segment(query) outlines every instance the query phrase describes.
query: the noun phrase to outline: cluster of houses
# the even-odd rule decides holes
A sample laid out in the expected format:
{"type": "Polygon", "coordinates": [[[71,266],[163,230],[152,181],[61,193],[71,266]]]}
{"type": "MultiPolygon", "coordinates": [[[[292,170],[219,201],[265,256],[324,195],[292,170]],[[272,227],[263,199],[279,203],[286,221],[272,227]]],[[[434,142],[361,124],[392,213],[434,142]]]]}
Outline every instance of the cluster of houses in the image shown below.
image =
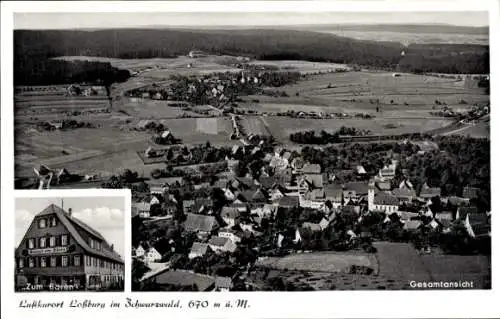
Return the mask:
{"type": "MultiPolygon", "coordinates": [[[[337,216],[345,214],[355,215],[360,222],[368,213],[377,212],[385,214],[386,218],[383,223],[390,222],[395,216],[407,231],[416,231],[422,227],[429,227],[442,232],[450,231],[453,222],[459,221],[463,224],[471,237],[478,238],[490,235],[489,215],[470,205],[470,200],[477,197],[478,189],[471,187],[464,188],[462,197],[442,197],[440,188],[431,186],[426,183],[417,191],[408,179],[402,181],[394,188],[391,182],[395,178],[398,161],[394,160],[380,169],[375,176],[368,176],[364,167],[359,165],[352,169],[358,180],[349,182],[339,182],[338,174],[328,174],[323,172],[320,165],[305,162],[301,156],[284,149],[276,148],[274,153],[267,154],[264,159],[265,164],[260,178],[255,179],[248,175],[244,177],[236,177],[232,169],[237,165],[238,161],[228,159],[229,171],[220,174],[215,182],[203,187],[220,189],[227,203],[219,210],[215,212],[213,199],[207,198],[199,198],[184,200],[181,204],[170,194],[170,190],[181,188],[184,182],[182,177],[173,178],[160,186],[152,187],[150,201],[134,204],[133,214],[149,220],[170,218],[180,206],[186,216],[183,226],[185,230],[196,233],[197,239],[193,244],[187,257],[191,259],[202,257],[210,251],[214,253],[234,253],[240,241],[247,236],[257,238],[262,235],[262,221],[274,217],[279,209],[308,208],[325,214],[321,220],[307,221],[298,227],[292,240],[296,243],[300,241],[305,229],[311,232],[322,232],[335,222],[337,216]],[[435,212],[431,211],[432,201],[440,198],[445,207],[459,207],[454,211],[445,211],[435,212]],[[161,216],[150,216],[154,205],[162,205],[161,216]],[[418,208],[410,211],[405,210],[406,205],[418,208]],[[275,172],[271,177],[269,170],[275,172]]],[[[138,247],[135,251],[136,256],[141,255],[147,263],[158,262],[162,256],[154,248],[144,251],[138,247]]],[[[276,246],[280,247],[286,233],[276,234],[276,246]]],[[[233,154],[246,151],[244,147],[236,146],[233,150],[233,154]]],[[[353,229],[348,231],[352,237],[361,236],[353,229]]]]}

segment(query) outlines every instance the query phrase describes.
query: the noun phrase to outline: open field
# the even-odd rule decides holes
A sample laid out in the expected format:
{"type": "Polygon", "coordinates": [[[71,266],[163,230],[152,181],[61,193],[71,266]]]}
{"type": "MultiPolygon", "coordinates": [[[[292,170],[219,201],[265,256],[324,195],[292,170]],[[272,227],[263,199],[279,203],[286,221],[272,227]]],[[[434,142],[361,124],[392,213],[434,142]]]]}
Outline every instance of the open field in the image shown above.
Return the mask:
{"type": "Polygon", "coordinates": [[[284,142],[288,140],[290,134],[295,132],[312,130],[316,132],[323,130],[330,132],[337,131],[341,126],[352,127],[359,129],[370,130],[372,134],[398,134],[418,132],[422,132],[446,126],[451,121],[440,118],[416,119],[381,119],[377,118],[369,120],[367,119],[305,119],[273,116],[263,117],[263,120],[268,124],[273,136],[284,142]],[[386,128],[387,124],[394,124],[396,128],[386,128]]]}
{"type": "Polygon", "coordinates": [[[269,257],[256,263],[257,266],[266,267],[274,269],[286,270],[286,269],[303,271],[335,273],[342,272],[352,266],[362,266],[374,269],[374,273],[378,273],[378,267],[377,262],[374,256],[369,254],[344,253],[328,252],[324,252],[322,253],[311,253],[295,254],[283,257],[269,257]]]}
{"type": "Polygon", "coordinates": [[[193,74],[203,74],[217,72],[238,72],[242,70],[232,67],[226,65],[237,62],[235,58],[227,56],[210,56],[198,58],[192,58],[185,56],[180,56],[176,58],[135,59],[125,59],[79,56],[66,56],[58,58],[69,61],[81,60],[105,62],[108,62],[115,67],[132,71],[139,72],[142,76],[154,79],[168,79],[171,75],[176,74],[188,75],[193,74]],[[190,68],[187,64],[191,64],[190,68]]]}
{"type": "Polygon", "coordinates": [[[489,266],[491,263],[488,257],[482,256],[438,255],[440,254],[424,255],[420,255],[411,244],[399,243],[378,242],[374,244],[377,249],[377,257],[380,267],[380,274],[396,281],[409,283],[412,280],[424,282],[437,281],[450,281],[471,280],[474,284],[474,288],[479,289],[484,288],[490,283],[491,275],[489,266]]]}
{"type": "Polygon", "coordinates": [[[351,68],[344,64],[317,62],[300,61],[292,60],[284,60],[280,61],[253,61],[248,64],[253,65],[272,66],[277,67],[281,70],[286,71],[297,71],[303,74],[309,74],[319,72],[331,72],[337,69],[350,70],[351,68]]]}

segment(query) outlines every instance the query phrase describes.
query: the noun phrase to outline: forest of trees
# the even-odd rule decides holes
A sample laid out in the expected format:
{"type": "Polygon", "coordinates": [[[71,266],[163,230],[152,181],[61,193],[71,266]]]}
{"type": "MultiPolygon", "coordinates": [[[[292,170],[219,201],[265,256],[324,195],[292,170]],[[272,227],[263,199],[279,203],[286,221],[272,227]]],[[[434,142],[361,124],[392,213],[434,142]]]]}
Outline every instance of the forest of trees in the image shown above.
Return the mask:
{"type": "Polygon", "coordinates": [[[69,55],[78,56],[82,55],[124,58],[142,58],[169,57],[186,54],[195,47],[212,54],[242,55],[263,60],[272,60],[291,59],[363,65],[378,68],[393,69],[398,66],[401,71],[468,73],[489,73],[489,50],[487,46],[442,44],[430,45],[411,45],[405,49],[407,55],[401,56],[403,44],[396,42],[361,41],[329,34],[305,31],[255,29],[251,30],[200,30],[117,29],[113,30],[87,31],[38,31],[18,30],[14,32],[15,57],[38,55],[48,57],[69,55]]]}
{"type": "Polygon", "coordinates": [[[103,85],[108,89],[114,83],[126,81],[130,76],[130,72],[113,67],[108,63],[84,61],[67,61],[49,58],[44,55],[27,55],[19,56],[15,55],[14,81],[14,85],[50,85],[61,84],[84,83],[103,85]]]}

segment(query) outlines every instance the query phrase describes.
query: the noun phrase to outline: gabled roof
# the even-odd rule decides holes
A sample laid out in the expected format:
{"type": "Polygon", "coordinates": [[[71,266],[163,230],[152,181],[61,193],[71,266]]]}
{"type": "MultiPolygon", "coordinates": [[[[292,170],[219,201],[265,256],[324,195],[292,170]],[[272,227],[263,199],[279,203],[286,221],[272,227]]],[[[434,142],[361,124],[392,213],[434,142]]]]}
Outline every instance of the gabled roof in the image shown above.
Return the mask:
{"type": "Polygon", "coordinates": [[[393,195],[381,192],[382,193],[377,193],[374,198],[374,204],[377,205],[385,205],[398,206],[399,204],[399,200],[394,196],[393,195]]]}
{"type": "Polygon", "coordinates": [[[230,239],[225,237],[214,236],[209,239],[208,244],[211,245],[222,247],[223,246],[229,241],[230,241],[230,239]]]}
{"type": "Polygon", "coordinates": [[[391,183],[386,181],[378,181],[377,183],[376,181],[376,186],[379,190],[384,191],[390,191],[391,189],[391,183]]]}
{"type": "Polygon", "coordinates": [[[368,183],[366,182],[348,182],[347,184],[346,182],[344,189],[349,191],[350,190],[355,191],[357,195],[369,194],[368,193],[368,183]]]}
{"type": "Polygon", "coordinates": [[[185,223],[184,221],[184,226],[186,230],[191,231],[200,231],[209,232],[213,230],[217,225],[217,221],[216,221],[214,216],[210,216],[195,214],[187,214],[187,217],[185,223]]]}
{"type": "Polygon", "coordinates": [[[320,174],[321,172],[321,166],[318,164],[314,164],[306,163],[306,165],[305,163],[301,169],[301,172],[305,174],[320,174]]]}
{"type": "Polygon", "coordinates": [[[325,193],[324,189],[320,189],[316,188],[314,189],[305,191],[304,198],[308,200],[312,200],[323,199],[325,198],[325,193]]]}
{"type": "Polygon", "coordinates": [[[405,222],[403,228],[409,230],[415,230],[419,228],[422,224],[422,222],[418,220],[409,220],[405,222]]]}
{"type": "Polygon", "coordinates": [[[439,212],[436,212],[434,218],[440,221],[445,220],[453,220],[453,213],[450,211],[443,211],[439,212]]]}
{"type": "Polygon", "coordinates": [[[309,187],[318,188],[322,188],[323,186],[323,175],[321,174],[307,174],[302,178],[311,186],[309,187]]]}
{"type": "Polygon", "coordinates": [[[367,174],[367,173],[365,169],[362,165],[358,165],[357,167],[356,165],[356,170],[357,174],[358,174],[362,175],[367,174]]]}
{"type": "Polygon", "coordinates": [[[268,189],[274,187],[279,181],[279,179],[273,176],[269,177],[260,177],[259,182],[262,187],[266,189],[268,189]]]}
{"type": "Polygon", "coordinates": [[[283,207],[298,207],[299,205],[299,198],[295,196],[284,196],[279,200],[278,205],[278,206],[283,207]]]}
{"type": "Polygon", "coordinates": [[[109,248],[110,246],[100,233],[82,221],[70,215],[57,205],[51,204],[34,217],[40,217],[55,214],[58,218],[60,222],[64,225],[71,235],[82,248],[89,253],[95,255],[110,259],[116,262],[123,263],[123,260],[119,254],[109,248]],[[77,228],[79,228],[96,238],[100,240],[105,244],[102,250],[97,250],[90,247],[81,235],[77,228]]]}
{"type": "Polygon", "coordinates": [[[421,190],[420,195],[418,196],[422,197],[427,198],[439,196],[441,195],[441,188],[437,187],[429,187],[426,182],[421,190]]]}
{"type": "Polygon", "coordinates": [[[324,187],[324,192],[326,197],[328,198],[332,198],[337,201],[341,201],[342,200],[343,190],[341,185],[335,184],[326,184],[324,187]]]}
{"type": "Polygon", "coordinates": [[[199,242],[194,242],[191,248],[190,253],[199,254],[203,255],[207,252],[208,248],[208,244],[203,243],[199,242]]]}

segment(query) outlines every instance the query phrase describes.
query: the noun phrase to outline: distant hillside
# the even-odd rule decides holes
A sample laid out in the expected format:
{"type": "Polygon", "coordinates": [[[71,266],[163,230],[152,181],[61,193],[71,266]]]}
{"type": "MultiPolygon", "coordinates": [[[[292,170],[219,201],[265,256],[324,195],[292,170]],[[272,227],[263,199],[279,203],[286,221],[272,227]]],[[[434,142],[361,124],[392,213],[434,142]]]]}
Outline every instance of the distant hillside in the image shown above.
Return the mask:
{"type": "Polygon", "coordinates": [[[47,58],[59,56],[95,56],[121,58],[139,58],[172,57],[186,54],[192,49],[202,50],[212,54],[242,55],[264,60],[280,60],[289,59],[362,65],[375,68],[392,69],[398,68],[402,71],[425,70],[429,72],[450,73],[446,71],[461,73],[489,73],[489,51],[487,46],[469,45],[418,45],[408,48],[402,64],[402,44],[395,42],[382,42],[359,40],[311,31],[276,30],[264,29],[237,30],[115,29],[93,31],[55,30],[42,30],[38,31],[20,30],[14,31],[14,52],[15,82],[20,84],[26,81],[33,74],[34,70],[45,70],[47,58]]]}

